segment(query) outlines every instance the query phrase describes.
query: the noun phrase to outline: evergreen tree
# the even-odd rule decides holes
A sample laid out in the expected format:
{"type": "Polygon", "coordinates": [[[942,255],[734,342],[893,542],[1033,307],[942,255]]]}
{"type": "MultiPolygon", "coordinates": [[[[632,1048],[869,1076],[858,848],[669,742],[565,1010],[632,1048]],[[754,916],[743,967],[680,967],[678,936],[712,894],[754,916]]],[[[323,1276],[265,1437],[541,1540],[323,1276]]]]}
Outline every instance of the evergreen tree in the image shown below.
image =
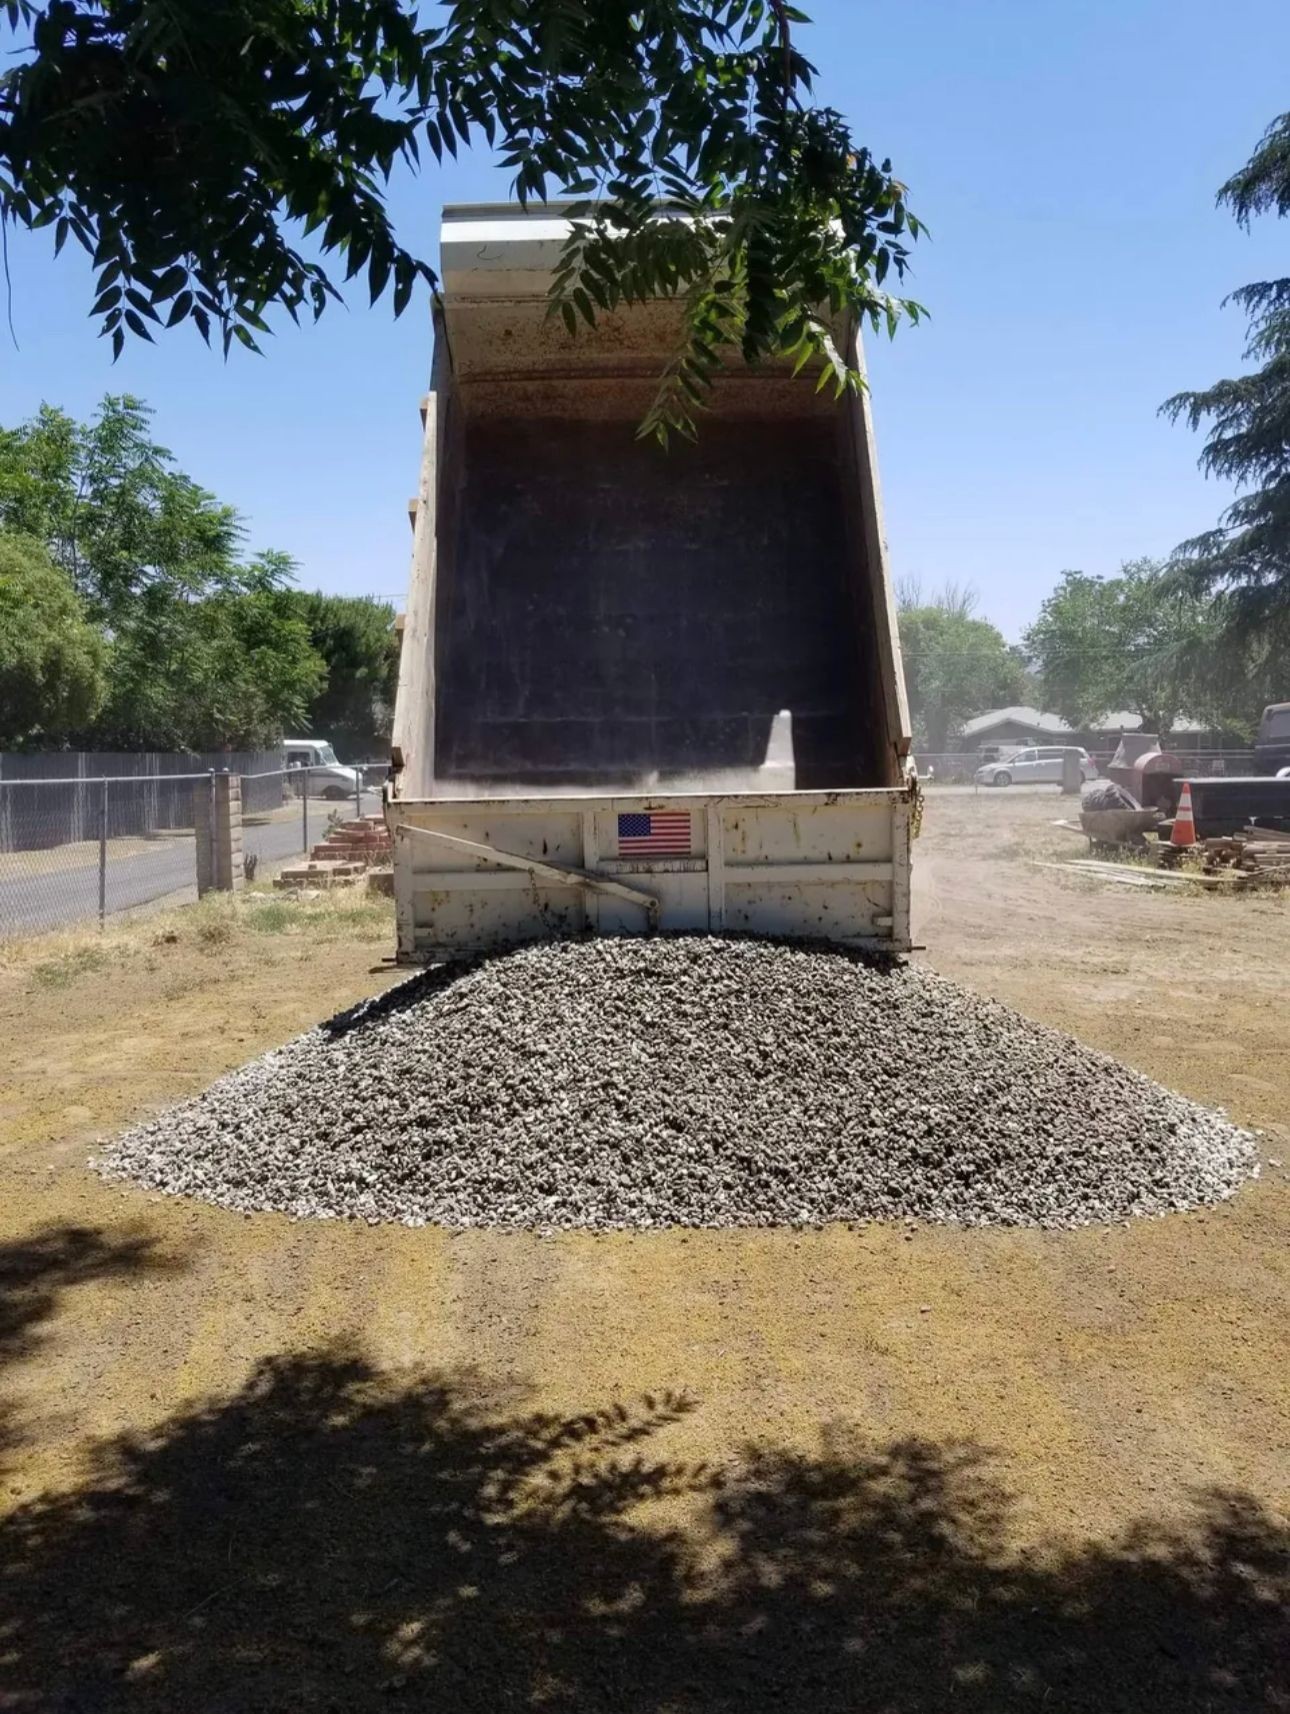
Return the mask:
{"type": "MultiPolygon", "coordinates": [[[[1210,424],[1200,463],[1206,473],[1230,480],[1243,490],[1213,529],[1181,545],[1178,560],[1192,587],[1214,594],[1230,630],[1249,638],[1269,626],[1290,646],[1290,280],[1288,276],[1248,284],[1229,297],[1250,318],[1246,358],[1256,366],[1249,374],[1218,382],[1206,390],[1178,393],[1161,408],[1170,418],[1184,418],[1195,429],[1210,424]]],[[[1290,214],[1290,116],[1287,112],[1271,125],[1248,163],[1219,190],[1218,202],[1230,208],[1243,228],[1258,214],[1290,214]]]]}

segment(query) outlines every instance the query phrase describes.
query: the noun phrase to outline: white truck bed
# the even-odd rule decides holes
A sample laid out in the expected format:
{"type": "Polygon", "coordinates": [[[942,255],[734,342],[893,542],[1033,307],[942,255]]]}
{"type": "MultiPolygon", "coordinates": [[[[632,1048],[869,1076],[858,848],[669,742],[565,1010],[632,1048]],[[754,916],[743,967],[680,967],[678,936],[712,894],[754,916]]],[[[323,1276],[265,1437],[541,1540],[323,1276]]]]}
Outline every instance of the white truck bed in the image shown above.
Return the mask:
{"type": "MultiPolygon", "coordinates": [[[[643,446],[635,431],[681,332],[674,300],[627,307],[570,337],[545,297],[568,221],[554,205],[539,216],[506,207],[445,210],[443,295],[428,399],[386,805],[393,843],[400,961],[474,953],[550,934],[721,931],[815,937],[896,953],[909,949],[910,737],[867,394],[833,397],[782,364],[730,368],[716,384],[695,445],[643,446]],[[682,849],[641,851],[619,818],[675,815],[682,849]]],[[[839,324],[834,337],[862,365],[857,329],[839,324]]]]}
{"type": "Polygon", "coordinates": [[[909,950],[909,838],[914,789],[856,791],[484,799],[389,803],[387,813],[394,836],[398,958],[406,963],[464,956],[536,939],[584,933],[627,935],[651,932],[748,932],[773,936],[823,938],[860,948],[896,953],[909,950]],[[688,854],[619,856],[620,817],[640,818],[662,813],[689,819],[688,854]]]}

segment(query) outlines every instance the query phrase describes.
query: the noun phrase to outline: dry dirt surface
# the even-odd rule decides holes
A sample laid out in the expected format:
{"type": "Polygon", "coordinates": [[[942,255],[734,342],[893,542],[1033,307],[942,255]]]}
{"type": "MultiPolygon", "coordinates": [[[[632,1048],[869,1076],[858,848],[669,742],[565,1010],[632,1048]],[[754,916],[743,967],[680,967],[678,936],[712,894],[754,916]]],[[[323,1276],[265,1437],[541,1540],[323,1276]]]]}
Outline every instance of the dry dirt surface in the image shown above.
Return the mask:
{"type": "Polygon", "coordinates": [[[1063,809],[1055,792],[931,792],[916,870],[918,928],[929,963],[1264,1131],[1262,1179],[1216,1211],[1072,1233],[871,1226],[807,1232],[463,1233],[250,1217],[101,1182],[83,1164],[100,1138],[385,984],[386,923],[367,912],[346,926],[275,901],[255,933],[240,912],[175,913],[105,939],[7,953],[0,974],[0,1706],[23,1711],[542,1710],[677,1714],[912,1714],[916,1711],[1286,1710],[1287,1302],[1290,906],[1276,897],[1193,898],[1098,886],[1031,865],[1081,845],[1049,824],[1063,809]]]}

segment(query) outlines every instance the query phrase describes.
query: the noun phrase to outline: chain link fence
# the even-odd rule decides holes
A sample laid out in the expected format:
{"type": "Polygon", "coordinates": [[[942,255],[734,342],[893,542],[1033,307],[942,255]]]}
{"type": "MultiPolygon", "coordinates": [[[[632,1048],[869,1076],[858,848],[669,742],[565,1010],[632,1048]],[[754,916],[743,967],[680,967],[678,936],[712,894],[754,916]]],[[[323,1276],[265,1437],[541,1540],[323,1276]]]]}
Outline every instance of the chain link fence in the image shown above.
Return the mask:
{"type": "MultiPolygon", "coordinates": [[[[88,776],[56,757],[23,758],[30,777],[10,777],[14,760],[7,757],[0,783],[0,939],[23,937],[105,919],[119,912],[196,901],[198,869],[194,823],[194,790],[213,790],[215,770],[88,776]],[[32,762],[64,762],[64,773],[39,777],[29,767],[32,762]]],[[[283,864],[306,857],[326,836],[331,823],[381,811],[380,785],[389,764],[382,760],[353,769],[236,767],[242,790],[244,868],[249,879],[268,880],[283,864]]],[[[229,757],[230,762],[257,762],[260,757],[229,757]]]]}
{"type": "Polygon", "coordinates": [[[185,902],[196,897],[196,856],[193,809],[193,787],[213,776],[173,774],[162,779],[135,777],[0,780],[0,937],[33,935],[161,901],[185,902]]]}
{"type": "MultiPolygon", "coordinates": [[[[914,756],[921,781],[931,785],[974,784],[977,770],[986,763],[1006,761],[1008,755],[1034,749],[1038,746],[1016,744],[993,746],[989,751],[949,752],[915,751],[914,756]]],[[[1182,777],[1199,778],[1246,775],[1254,772],[1254,754],[1252,750],[1206,750],[1171,746],[1171,753],[1179,756],[1182,777]]],[[[1105,774],[1114,754],[1114,750],[1094,751],[1089,752],[1100,773],[1105,774]]]]}
{"type": "Polygon", "coordinates": [[[387,761],[336,768],[299,765],[242,775],[243,859],[248,880],[268,880],[274,871],[295,860],[304,861],[326,837],[331,827],[346,820],[379,813],[381,806],[380,782],[388,769],[387,761]]]}
{"type": "MultiPolygon", "coordinates": [[[[97,756],[0,757],[0,939],[33,935],[150,906],[193,902],[198,894],[193,789],[212,788],[215,770],[169,772],[169,757],[100,758],[133,765],[133,772],[94,776],[83,771],[97,756]]],[[[244,877],[264,883],[288,863],[306,860],[339,821],[379,813],[387,760],[344,766],[262,766],[282,752],[222,758],[241,781],[244,877]]],[[[928,786],[972,785],[985,756],[979,751],[933,753],[915,752],[920,777],[928,786]]],[[[1252,773],[1253,751],[1178,749],[1184,773],[1194,778],[1252,773]]],[[[1113,752],[1092,753],[1103,774],[1113,752]]]]}

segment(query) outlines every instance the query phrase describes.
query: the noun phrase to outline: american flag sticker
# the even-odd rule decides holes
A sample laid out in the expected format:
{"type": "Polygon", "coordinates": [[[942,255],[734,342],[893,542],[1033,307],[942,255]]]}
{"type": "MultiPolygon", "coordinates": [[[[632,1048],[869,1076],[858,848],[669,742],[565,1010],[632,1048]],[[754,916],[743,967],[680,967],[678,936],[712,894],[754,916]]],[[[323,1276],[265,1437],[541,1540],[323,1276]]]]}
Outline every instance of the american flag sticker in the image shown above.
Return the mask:
{"type": "Polygon", "coordinates": [[[617,817],[617,842],[619,857],[655,855],[689,856],[692,848],[691,815],[689,811],[655,811],[647,812],[620,813],[617,817]]]}

